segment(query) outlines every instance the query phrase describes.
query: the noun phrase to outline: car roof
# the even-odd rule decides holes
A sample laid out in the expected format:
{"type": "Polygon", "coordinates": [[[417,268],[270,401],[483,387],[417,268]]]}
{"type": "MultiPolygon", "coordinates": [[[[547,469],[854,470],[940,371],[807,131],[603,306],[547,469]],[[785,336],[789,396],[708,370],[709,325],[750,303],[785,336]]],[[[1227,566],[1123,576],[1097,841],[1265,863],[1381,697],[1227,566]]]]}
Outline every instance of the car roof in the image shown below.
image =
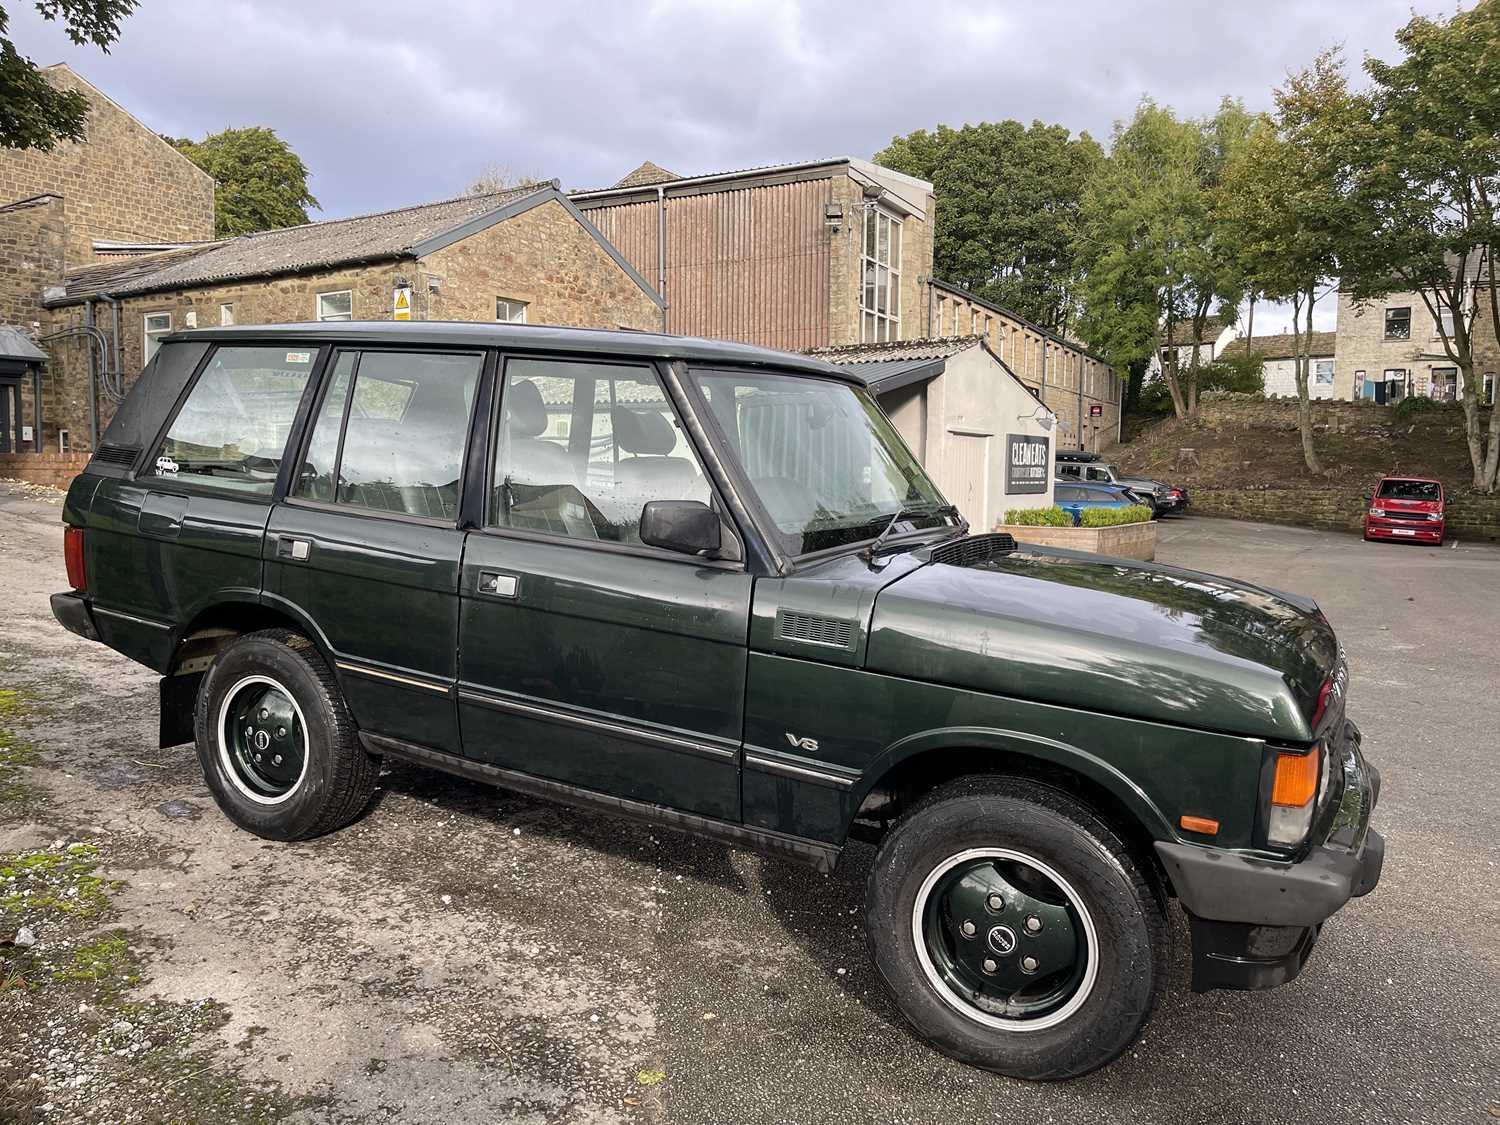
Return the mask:
{"type": "Polygon", "coordinates": [[[163,338],[163,342],[215,341],[238,342],[267,339],[356,344],[412,344],[575,352],[670,360],[681,359],[712,364],[753,365],[792,373],[830,378],[858,386],[864,385],[850,373],[824,361],[792,353],[731,342],[647,332],[499,323],[430,321],[329,321],[305,323],[227,326],[177,331],[163,338]]]}

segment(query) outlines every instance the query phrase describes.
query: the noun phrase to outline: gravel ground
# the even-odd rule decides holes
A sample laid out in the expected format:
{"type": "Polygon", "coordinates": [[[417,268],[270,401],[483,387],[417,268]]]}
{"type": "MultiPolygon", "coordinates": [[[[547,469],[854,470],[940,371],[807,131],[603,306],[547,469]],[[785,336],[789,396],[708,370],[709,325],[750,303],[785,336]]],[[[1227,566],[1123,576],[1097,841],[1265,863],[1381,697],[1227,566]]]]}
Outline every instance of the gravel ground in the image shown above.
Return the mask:
{"type": "Polygon", "coordinates": [[[1181,947],[1173,987],[1141,1041],[1112,1068],[1066,1085],[1030,1085],[971,1071],[930,1051],[910,1033],[881,990],[856,925],[869,850],[854,847],[831,877],[711,843],[553,806],[401,765],[388,771],[371,813],[341,834],[301,845],[270,844],[230,827],[205,791],[190,747],[157,750],[153,674],[54,625],[46,595],[64,586],[57,505],[0,485],[0,870],[0,934],[25,921],[38,944],[0,951],[0,1121],[597,1122],[751,1123],[930,1122],[959,1118],[1081,1123],[1484,1122],[1500,1118],[1500,849],[1497,845],[1496,697],[1500,692],[1500,549],[1368,545],[1351,536],[1191,518],[1164,524],[1161,559],[1308,592],[1320,599],[1351,654],[1351,707],[1386,783],[1376,821],[1389,840],[1384,882],[1333,920],[1301,979],[1274,993],[1189,995],[1181,947]],[[48,856],[46,871],[14,874],[18,856],[48,856]]]}

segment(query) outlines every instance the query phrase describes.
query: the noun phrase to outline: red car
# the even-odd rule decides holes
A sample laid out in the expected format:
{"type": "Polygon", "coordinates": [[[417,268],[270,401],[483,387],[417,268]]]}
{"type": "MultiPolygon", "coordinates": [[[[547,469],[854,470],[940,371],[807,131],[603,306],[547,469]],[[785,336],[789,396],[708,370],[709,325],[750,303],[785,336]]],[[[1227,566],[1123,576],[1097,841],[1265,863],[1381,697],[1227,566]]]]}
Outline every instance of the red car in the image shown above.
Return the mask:
{"type": "Polygon", "coordinates": [[[1441,482],[1428,479],[1393,476],[1382,478],[1371,497],[1364,524],[1364,539],[1369,540],[1405,540],[1433,544],[1442,544],[1445,528],[1445,494],[1441,482]]]}

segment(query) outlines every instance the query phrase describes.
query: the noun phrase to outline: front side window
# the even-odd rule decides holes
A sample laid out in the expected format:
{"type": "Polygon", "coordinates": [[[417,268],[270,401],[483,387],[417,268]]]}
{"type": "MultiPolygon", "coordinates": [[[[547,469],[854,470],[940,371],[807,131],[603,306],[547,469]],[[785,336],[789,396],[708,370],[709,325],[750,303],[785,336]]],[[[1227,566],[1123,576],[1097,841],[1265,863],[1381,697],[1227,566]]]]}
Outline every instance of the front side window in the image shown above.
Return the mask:
{"type": "Polygon", "coordinates": [[[498,297],[496,303],[496,320],[505,323],[526,323],[528,302],[522,301],[510,298],[498,297]]]}
{"type": "Polygon", "coordinates": [[[795,556],[874,538],[902,508],[910,510],[904,521],[910,528],[938,528],[958,519],[887,419],[866,393],[832,380],[779,375],[706,372],[696,379],[726,440],[729,454],[736,458],[784,550],[795,556]]]}
{"type": "Polygon", "coordinates": [[[638,365],[519,359],[507,362],[503,383],[491,501],[491,523],[497,526],[588,540],[640,545],[639,524],[644,504],[655,500],[710,501],[708,481],[653,368],[638,365]]]}
{"type": "Polygon", "coordinates": [[[1408,340],[1411,336],[1411,307],[1390,307],[1385,310],[1385,323],[1384,334],[1386,340],[1408,340]]]}
{"type": "Polygon", "coordinates": [[[267,496],[272,492],[295,415],[313,365],[315,351],[290,349],[284,346],[222,347],[216,350],[175,418],[150,469],[151,475],[168,479],[189,480],[233,491],[267,496]]]}
{"type": "Polygon", "coordinates": [[[316,300],[316,320],[321,321],[352,321],[352,292],[348,290],[318,294],[316,300]]]}
{"type": "Polygon", "coordinates": [[[328,384],[298,477],[295,494],[311,500],[447,522],[456,519],[468,422],[483,358],[475,354],[372,352],[341,352],[328,384]]]}
{"type": "Polygon", "coordinates": [[[899,339],[899,291],[901,260],[901,222],[875,206],[865,208],[861,262],[861,337],[863,342],[885,342],[899,339]]]}
{"type": "Polygon", "coordinates": [[[172,317],[170,313],[151,313],[144,316],[143,353],[143,366],[150,363],[160,345],[161,339],[172,331],[172,317]]]}

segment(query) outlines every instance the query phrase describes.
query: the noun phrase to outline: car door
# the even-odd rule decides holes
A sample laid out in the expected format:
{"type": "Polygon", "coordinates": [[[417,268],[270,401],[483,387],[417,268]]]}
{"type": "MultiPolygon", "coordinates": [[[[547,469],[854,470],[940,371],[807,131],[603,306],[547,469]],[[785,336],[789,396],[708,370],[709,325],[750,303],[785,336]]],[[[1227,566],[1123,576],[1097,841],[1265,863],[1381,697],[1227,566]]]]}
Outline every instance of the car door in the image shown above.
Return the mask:
{"type": "Polygon", "coordinates": [[[310,624],[331,651],[345,698],[357,723],[365,732],[456,754],[460,748],[453,691],[457,675],[458,581],[465,534],[459,527],[460,495],[471,414],[479,394],[485,355],[482,351],[348,348],[336,352],[286,500],[272,511],[265,540],[266,599],[310,624]]]}
{"type": "MultiPolygon", "coordinates": [[[[465,754],[484,763],[602,792],[727,820],[739,819],[739,768],[752,579],[742,562],[674,554],[641,544],[637,529],[642,506],[651,499],[717,501],[657,371],[651,365],[512,357],[505,364],[493,426],[487,526],[470,535],[464,558],[461,595],[459,713],[465,754]]],[[[726,522],[727,554],[742,556],[726,522]]]]}
{"type": "Polygon", "coordinates": [[[110,558],[111,576],[93,605],[105,642],[160,669],[172,657],[173,626],[187,626],[203,608],[222,600],[257,601],[262,583],[262,541],[286,447],[310,391],[319,353],[299,344],[225,344],[207,350],[133,479],[107,478],[100,482],[90,512],[90,536],[95,558],[110,558]]]}

